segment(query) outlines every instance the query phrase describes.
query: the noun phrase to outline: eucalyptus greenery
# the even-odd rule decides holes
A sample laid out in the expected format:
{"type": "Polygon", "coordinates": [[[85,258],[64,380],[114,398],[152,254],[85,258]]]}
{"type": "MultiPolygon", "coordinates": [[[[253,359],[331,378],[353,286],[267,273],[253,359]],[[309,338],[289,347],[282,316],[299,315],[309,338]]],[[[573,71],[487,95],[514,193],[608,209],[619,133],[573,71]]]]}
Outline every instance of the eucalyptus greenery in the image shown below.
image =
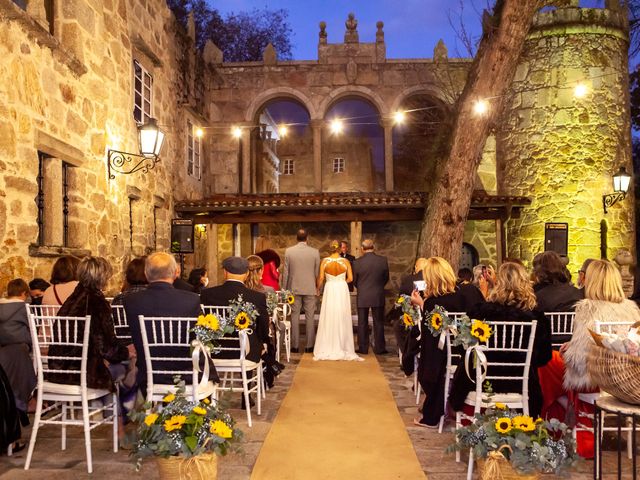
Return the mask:
{"type": "Polygon", "coordinates": [[[563,469],[572,465],[578,459],[570,428],[556,419],[546,421],[539,419],[535,421],[530,417],[522,415],[515,411],[507,409],[498,403],[496,407],[487,408],[485,412],[475,415],[474,423],[456,430],[456,443],[448,447],[447,451],[472,449],[475,458],[486,458],[490,452],[496,450],[503,445],[509,445],[512,451],[502,450],[503,455],[509,460],[514,469],[520,473],[525,474],[537,471],[543,473],[560,473],[563,469]]]}
{"type": "Polygon", "coordinates": [[[290,305],[295,302],[295,297],[291,291],[287,290],[280,290],[276,292],[267,292],[266,296],[267,302],[267,307],[269,315],[272,315],[278,304],[286,303],[290,305]]]}

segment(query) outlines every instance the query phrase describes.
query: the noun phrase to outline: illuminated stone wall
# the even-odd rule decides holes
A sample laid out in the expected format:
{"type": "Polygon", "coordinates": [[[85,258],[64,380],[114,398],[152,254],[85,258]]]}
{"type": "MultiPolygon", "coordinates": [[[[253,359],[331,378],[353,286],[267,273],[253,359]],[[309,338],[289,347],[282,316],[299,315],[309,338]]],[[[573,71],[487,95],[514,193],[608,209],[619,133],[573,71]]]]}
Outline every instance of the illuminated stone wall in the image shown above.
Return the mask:
{"type": "Polygon", "coordinates": [[[621,246],[634,250],[634,234],[633,195],[612,208],[606,216],[603,211],[601,195],[612,192],[612,175],[623,165],[631,172],[627,60],[627,36],[621,11],[569,8],[538,14],[522,55],[509,96],[505,99],[506,111],[497,133],[498,186],[500,193],[529,196],[533,204],[524,210],[520,219],[510,220],[507,225],[508,255],[529,262],[536,253],[543,250],[545,222],[567,222],[569,226],[569,268],[575,279],[580,265],[587,257],[600,258],[600,222],[605,218],[608,225],[608,257],[612,258],[621,246]],[[590,91],[585,98],[574,98],[574,88],[579,83],[585,84],[590,91]]]}

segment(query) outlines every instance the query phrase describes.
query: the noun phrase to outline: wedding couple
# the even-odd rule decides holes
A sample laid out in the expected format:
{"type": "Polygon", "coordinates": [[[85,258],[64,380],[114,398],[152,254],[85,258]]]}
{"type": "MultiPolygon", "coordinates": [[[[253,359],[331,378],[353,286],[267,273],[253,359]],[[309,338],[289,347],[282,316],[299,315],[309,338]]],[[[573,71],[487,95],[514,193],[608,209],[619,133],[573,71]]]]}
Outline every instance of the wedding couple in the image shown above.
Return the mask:
{"type": "Polygon", "coordinates": [[[370,307],[374,321],[374,352],[378,354],[386,353],[384,335],[384,286],[390,278],[387,259],[374,253],[374,246],[371,240],[362,241],[363,256],[354,261],[353,268],[350,259],[346,258],[346,249],[344,242],[332,241],[330,245],[330,256],[320,261],[318,250],[307,245],[307,231],[300,229],[297,234],[298,244],[286,250],[283,273],[283,288],[293,291],[296,299],[292,309],[292,350],[297,352],[299,341],[299,316],[302,307],[305,311],[307,338],[307,352],[314,351],[314,360],[363,360],[355,353],[353,338],[350,296],[348,284],[352,281],[357,290],[359,353],[368,353],[369,340],[368,315],[370,307]],[[316,339],[314,322],[316,299],[324,283],[324,291],[316,339]],[[340,252],[341,245],[344,251],[340,252]]]}

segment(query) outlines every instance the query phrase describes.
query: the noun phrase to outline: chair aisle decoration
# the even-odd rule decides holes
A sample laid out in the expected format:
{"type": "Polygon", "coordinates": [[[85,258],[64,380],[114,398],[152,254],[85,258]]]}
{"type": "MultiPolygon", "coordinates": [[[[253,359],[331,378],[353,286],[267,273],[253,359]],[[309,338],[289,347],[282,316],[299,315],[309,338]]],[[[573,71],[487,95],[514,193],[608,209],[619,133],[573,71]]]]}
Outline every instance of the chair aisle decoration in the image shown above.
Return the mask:
{"type": "Polygon", "coordinates": [[[287,319],[291,313],[291,306],[295,301],[295,297],[291,291],[287,290],[280,290],[276,292],[269,292],[266,294],[267,300],[267,309],[275,330],[276,350],[276,359],[280,362],[281,354],[281,344],[284,343],[287,362],[290,362],[291,346],[291,321],[287,319]],[[281,337],[280,325],[284,327],[284,334],[282,340],[281,337]]]}
{"type": "MultiPolygon", "coordinates": [[[[421,311],[419,307],[411,303],[411,299],[409,295],[401,294],[396,301],[395,308],[400,308],[402,313],[402,322],[405,329],[409,330],[417,325],[420,330],[420,334],[421,336],[421,311]]],[[[418,366],[420,358],[420,353],[418,352],[414,359],[413,388],[416,399],[416,405],[420,403],[421,389],[418,377],[418,366]]],[[[402,358],[400,358],[400,362],[402,365],[402,358]]],[[[419,340],[420,336],[418,336],[417,340],[419,340]]]]}
{"type": "Polygon", "coordinates": [[[160,478],[168,480],[188,479],[195,480],[215,480],[217,476],[217,456],[226,454],[232,449],[236,449],[236,443],[242,436],[242,432],[235,427],[234,419],[220,407],[219,403],[211,401],[207,398],[197,402],[185,396],[185,383],[178,380],[176,383],[177,391],[168,395],[151,410],[151,403],[145,404],[142,410],[129,414],[133,421],[137,423],[136,440],[131,454],[136,459],[136,470],[140,469],[144,457],[156,457],[160,478]]]}

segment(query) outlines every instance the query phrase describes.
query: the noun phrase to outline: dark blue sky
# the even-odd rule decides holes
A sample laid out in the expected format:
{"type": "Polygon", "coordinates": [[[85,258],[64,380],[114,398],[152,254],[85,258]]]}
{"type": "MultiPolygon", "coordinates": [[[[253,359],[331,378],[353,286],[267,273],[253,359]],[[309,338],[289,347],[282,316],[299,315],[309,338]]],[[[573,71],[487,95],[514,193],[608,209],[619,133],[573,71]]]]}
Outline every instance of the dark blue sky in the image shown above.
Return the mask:
{"type": "MultiPolygon", "coordinates": [[[[245,11],[255,8],[284,9],[289,12],[289,20],[293,31],[292,40],[294,59],[305,60],[317,59],[318,23],[323,19],[327,24],[328,42],[333,43],[342,42],[345,29],[344,23],[349,12],[354,12],[357,20],[360,42],[371,42],[375,40],[376,23],[379,19],[384,22],[385,38],[388,58],[432,58],[434,47],[441,37],[449,49],[449,56],[454,57],[458,55],[467,56],[465,48],[457,38],[454,30],[448,20],[448,13],[457,24],[460,18],[460,2],[464,5],[462,18],[470,34],[477,37],[481,32],[480,13],[487,0],[350,0],[209,0],[209,3],[223,13],[245,11]]],[[[581,0],[581,6],[601,6],[604,0],[581,0]]]]}

